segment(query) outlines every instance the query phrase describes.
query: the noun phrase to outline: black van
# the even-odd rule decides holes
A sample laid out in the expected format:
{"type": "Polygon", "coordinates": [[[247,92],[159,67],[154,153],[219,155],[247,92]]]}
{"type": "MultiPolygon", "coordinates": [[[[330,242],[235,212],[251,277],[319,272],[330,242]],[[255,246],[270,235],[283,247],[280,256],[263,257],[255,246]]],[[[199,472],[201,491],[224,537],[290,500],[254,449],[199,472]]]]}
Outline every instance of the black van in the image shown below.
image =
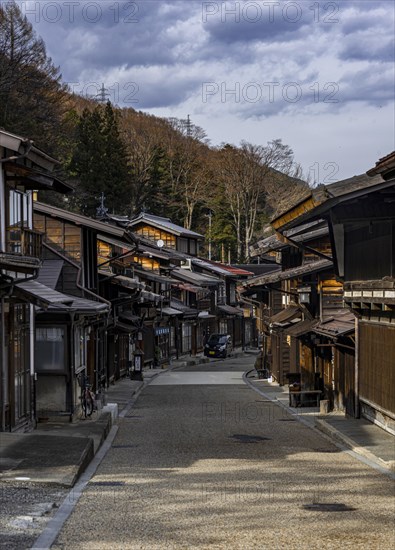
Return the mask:
{"type": "Polygon", "coordinates": [[[204,348],[204,355],[208,357],[221,357],[226,358],[228,354],[232,349],[232,340],[230,335],[226,334],[211,334],[204,348]]]}

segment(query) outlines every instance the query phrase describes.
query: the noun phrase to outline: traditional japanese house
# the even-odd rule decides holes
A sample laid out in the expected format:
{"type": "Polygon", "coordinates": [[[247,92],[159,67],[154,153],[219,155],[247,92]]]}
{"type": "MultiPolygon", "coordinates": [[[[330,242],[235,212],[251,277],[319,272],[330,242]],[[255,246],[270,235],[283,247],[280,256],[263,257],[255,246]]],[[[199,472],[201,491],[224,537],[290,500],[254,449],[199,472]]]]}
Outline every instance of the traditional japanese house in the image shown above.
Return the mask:
{"type": "MultiPolygon", "coordinates": [[[[188,353],[194,355],[199,352],[203,351],[204,344],[206,339],[210,333],[218,331],[216,313],[215,315],[218,292],[220,292],[219,288],[224,285],[218,277],[192,271],[192,258],[184,261],[183,267],[175,268],[172,272],[172,277],[178,281],[178,285],[174,285],[172,295],[184,306],[188,307],[188,311],[184,309],[183,316],[180,320],[181,340],[182,344],[181,348],[183,353],[188,353]]],[[[179,304],[173,300],[172,307],[179,308],[179,304]]]]}
{"type": "Polygon", "coordinates": [[[239,307],[239,298],[237,290],[237,285],[249,277],[253,275],[253,273],[239,267],[201,259],[193,259],[192,263],[194,267],[198,272],[210,274],[217,276],[222,282],[219,288],[216,301],[216,312],[218,320],[218,332],[232,335],[232,342],[235,347],[242,345],[243,349],[254,341],[257,343],[256,324],[251,306],[239,307]]]}
{"type": "Polygon", "coordinates": [[[62,193],[69,193],[73,189],[54,176],[53,172],[59,163],[40,149],[34,146],[33,142],[0,129],[0,394],[1,398],[0,423],[0,431],[24,430],[33,428],[36,420],[35,401],[35,383],[36,367],[34,359],[35,345],[34,329],[35,325],[34,312],[34,304],[40,303],[47,307],[55,306],[67,298],[54,294],[49,288],[36,282],[41,266],[42,234],[34,229],[33,224],[32,195],[34,190],[51,190],[62,193]]]}
{"type": "Polygon", "coordinates": [[[193,231],[184,228],[176,224],[172,223],[170,219],[153,215],[144,212],[129,222],[128,228],[137,235],[145,238],[169,249],[176,250],[191,256],[198,256],[199,250],[199,243],[203,240],[203,236],[193,231]]]}
{"type": "Polygon", "coordinates": [[[300,226],[290,234],[289,238],[281,240],[272,236],[260,242],[253,252],[254,255],[266,254],[270,255],[273,250],[277,253],[275,257],[281,264],[282,270],[249,279],[246,283],[247,288],[258,288],[267,290],[265,303],[267,307],[264,325],[264,350],[274,377],[281,384],[286,383],[288,373],[301,372],[303,385],[310,390],[321,384],[321,379],[324,378],[323,370],[318,367],[317,356],[314,352],[312,329],[322,313],[322,307],[320,281],[331,278],[332,262],[328,252],[328,230],[321,224],[300,226]],[[314,242],[320,243],[317,247],[318,252],[314,254],[311,246],[314,242]],[[302,248],[298,248],[293,242],[301,243],[302,248]]]}
{"type": "MultiPolygon", "coordinates": [[[[42,259],[44,270],[40,275],[53,290],[69,297],[66,306],[41,310],[36,313],[37,369],[37,406],[42,418],[57,416],[72,419],[79,413],[81,376],[87,376],[99,403],[103,400],[104,389],[118,374],[114,366],[119,356],[129,357],[129,338],[123,339],[125,326],[133,333],[133,320],[127,319],[121,324],[121,312],[111,291],[106,298],[107,290],[104,283],[100,283],[100,269],[107,275],[106,266],[112,262],[117,263],[116,246],[110,259],[100,249],[99,235],[125,242],[125,246],[134,246],[134,241],[125,230],[90,218],[41,203],[34,202],[34,227],[44,234],[42,259]]],[[[122,279],[122,271],[112,288],[132,288],[134,292],[140,291],[138,282],[128,278],[122,279]]],[[[127,308],[125,300],[121,300],[122,308],[127,308]]]]}
{"type": "Polygon", "coordinates": [[[353,372],[350,366],[353,358],[351,345],[343,340],[343,344],[350,347],[350,358],[345,358],[342,366],[344,378],[348,380],[350,414],[357,416],[361,414],[389,430],[394,430],[394,370],[395,364],[394,297],[394,248],[395,202],[394,153],[377,162],[377,166],[368,173],[313,190],[308,198],[282,217],[273,221],[273,226],[282,233],[300,223],[323,219],[327,220],[330,233],[335,269],[338,279],[344,281],[344,302],[357,316],[355,339],[355,360],[353,372]]]}

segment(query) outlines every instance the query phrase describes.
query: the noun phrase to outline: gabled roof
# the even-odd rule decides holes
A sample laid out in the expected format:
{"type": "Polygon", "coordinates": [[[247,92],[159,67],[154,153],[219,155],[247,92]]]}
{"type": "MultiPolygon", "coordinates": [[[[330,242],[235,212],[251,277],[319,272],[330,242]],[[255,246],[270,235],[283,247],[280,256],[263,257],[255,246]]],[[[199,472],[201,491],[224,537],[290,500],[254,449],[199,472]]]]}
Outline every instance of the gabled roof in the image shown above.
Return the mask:
{"type": "Polygon", "coordinates": [[[157,216],[143,212],[138,216],[134,219],[129,222],[128,227],[132,228],[137,225],[144,222],[155,227],[169,232],[177,236],[187,237],[196,239],[200,240],[204,238],[202,235],[178,225],[171,222],[170,218],[166,218],[157,216]]]}

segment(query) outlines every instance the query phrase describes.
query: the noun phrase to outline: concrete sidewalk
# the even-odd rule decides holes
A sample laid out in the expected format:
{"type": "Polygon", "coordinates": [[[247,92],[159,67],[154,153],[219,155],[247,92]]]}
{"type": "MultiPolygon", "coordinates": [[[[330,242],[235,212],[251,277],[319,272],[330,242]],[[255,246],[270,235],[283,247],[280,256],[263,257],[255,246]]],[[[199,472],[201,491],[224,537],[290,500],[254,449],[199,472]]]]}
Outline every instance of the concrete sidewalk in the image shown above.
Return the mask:
{"type": "Polygon", "coordinates": [[[362,456],[380,467],[395,473],[395,437],[378,426],[363,419],[348,418],[344,414],[335,412],[325,415],[320,415],[319,407],[301,407],[295,408],[289,406],[289,391],[287,386],[280,386],[276,383],[270,383],[266,380],[258,379],[256,371],[251,369],[245,376],[246,383],[258,390],[262,395],[283,407],[290,414],[297,417],[304,423],[312,428],[316,428],[331,438],[334,443],[347,448],[362,456]]]}
{"type": "Polygon", "coordinates": [[[176,359],[167,369],[145,369],[143,373],[144,381],[131,380],[127,378],[119,380],[112,386],[106,390],[106,399],[107,405],[100,411],[96,411],[88,418],[81,417],[78,422],[70,423],[55,422],[39,423],[35,431],[28,433],[0,433],[0,481],[24,481],[69,487],[73,487],[81,474],[92,460],[110,431],[113,424],[117,422],[118,416],[130,406],[137,393],[155,377],[166,371],[207,362],[206,358],[200,356],[176,359]]]}

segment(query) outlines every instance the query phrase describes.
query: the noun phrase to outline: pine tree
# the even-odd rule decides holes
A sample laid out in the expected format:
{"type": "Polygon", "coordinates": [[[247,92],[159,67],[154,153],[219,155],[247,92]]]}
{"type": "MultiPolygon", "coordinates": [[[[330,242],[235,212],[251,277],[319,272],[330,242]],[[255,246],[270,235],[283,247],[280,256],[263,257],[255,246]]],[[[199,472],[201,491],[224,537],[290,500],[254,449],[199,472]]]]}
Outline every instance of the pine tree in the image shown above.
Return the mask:
{"type": "Polygon", "coordinates": [[[106,206],[111,213],[124,214],[130,214],[131,194],[130,176],[128,170],[125,146],[120,135],[118,125],[118,116],[109,102],[105,106],[99,105],[92,111],[85,109],[81,115],[77,129],[77,141],[75,151],[70,165],[71,175],[78,181],[76,190],[80,210],[85,214],[94,216],[99,203],[100,195],[104,193],[106,200],[106,206]]]}

